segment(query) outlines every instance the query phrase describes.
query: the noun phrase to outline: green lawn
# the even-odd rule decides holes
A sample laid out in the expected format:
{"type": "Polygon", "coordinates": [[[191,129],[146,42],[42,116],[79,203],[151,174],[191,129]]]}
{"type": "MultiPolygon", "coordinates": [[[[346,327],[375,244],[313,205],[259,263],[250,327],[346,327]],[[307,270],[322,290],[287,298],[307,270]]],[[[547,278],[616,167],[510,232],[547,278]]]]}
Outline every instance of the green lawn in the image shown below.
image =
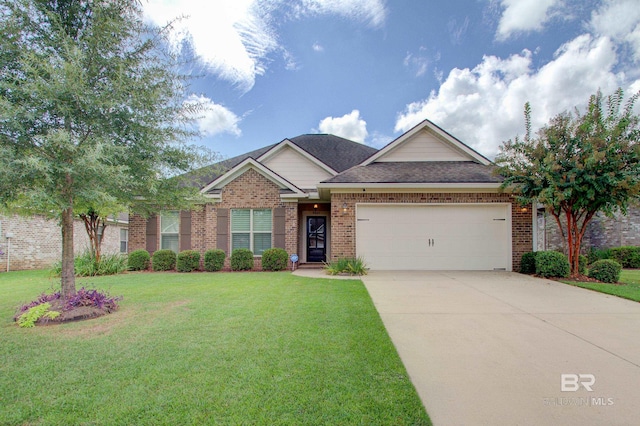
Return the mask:
{"type": "Polygon", "coordinates": [[[358,280],[304,279],[287,273],[134,273],[117,276],[78,280],[78,287],[88,284],[125,297],[118,312],[94,320],[29,329],[19,329],[11,319],[16,307],[57,284],[42,271],[0,273],[0,425],[185,425],[189,424],[342,425],[422,425],[431,423],[362,283],[358,280]]]}
{"type": "Polygon", "coordinates": [[[563,281],[566,283],[573,285],[624,298],[639,302],[640,302],[640,270],[633,270],[622,270],[619,284],[594,283],[586,282],[577,282],[563,281]]]}

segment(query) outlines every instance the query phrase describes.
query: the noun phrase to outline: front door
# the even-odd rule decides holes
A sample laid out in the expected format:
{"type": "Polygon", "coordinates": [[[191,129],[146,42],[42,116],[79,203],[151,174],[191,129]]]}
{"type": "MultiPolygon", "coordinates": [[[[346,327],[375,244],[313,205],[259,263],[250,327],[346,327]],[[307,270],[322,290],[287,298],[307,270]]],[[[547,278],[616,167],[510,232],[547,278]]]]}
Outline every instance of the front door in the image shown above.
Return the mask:
{"type": "Polygon", "coordinates": [[[326,262],[326,217],[322,216],[309,216],[307,219],[307,262],[326,262]]]}

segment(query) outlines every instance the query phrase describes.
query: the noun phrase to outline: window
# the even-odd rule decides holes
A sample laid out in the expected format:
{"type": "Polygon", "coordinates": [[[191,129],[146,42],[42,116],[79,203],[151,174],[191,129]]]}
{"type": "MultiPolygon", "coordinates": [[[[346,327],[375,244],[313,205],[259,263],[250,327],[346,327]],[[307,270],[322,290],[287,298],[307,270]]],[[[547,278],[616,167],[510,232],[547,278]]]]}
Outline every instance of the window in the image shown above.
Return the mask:
{"type": "Polygon", "coordinates": [[[120,252],[123,253],[127,253],[128,249],[128,229],[122,229],[121,227],[120,232],[120,252]]]}
{"type": "Polygon", "coordinates": [[[179,250],[179,212],[166,212],[161,215],[161,249],[170,249],[177,253],[179,250]]]}
{"type": "Polygon", "coordinates": [[[249,249],[256,255],[261,256],[263,252],[271,247],[272,213],[270,209],[231,209],[231,226],[232,242],[231,246],[232,250],[239,248],[245,248],[249,249]]]}

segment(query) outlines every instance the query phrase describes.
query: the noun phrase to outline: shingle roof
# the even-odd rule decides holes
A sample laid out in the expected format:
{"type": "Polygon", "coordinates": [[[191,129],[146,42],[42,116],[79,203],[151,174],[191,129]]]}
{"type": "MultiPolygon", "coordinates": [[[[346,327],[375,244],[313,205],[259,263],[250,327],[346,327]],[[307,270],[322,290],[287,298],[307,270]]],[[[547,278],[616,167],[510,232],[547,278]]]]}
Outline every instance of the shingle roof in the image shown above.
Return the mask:
{"type": "MultiPolygon", "coordinates": [[[[342,172],[360,163],[375,153],[377,149],[336,136],[328,134],[307,134],[288,139],[300,148],[338,172],[342,172]]],[[[195,182],[202,188],[223,174],[248,158],[257,159],[279,144],[274,144],[233,157],[199,170],[193,174],[195,182]]]]}
{"type": "Polygon", "coordinates": [[[333,135],[327,134],[307,134],[288,139],[293,143],[330,167],[340,173],[362,162],[375,153],[377,149],[333,135]]]}
{"type": "Polygon", "coordinates": [[[501,183],[503,178],[493,174],[493,167],[471,162],[451,162],[437,161],[435,162],[380,162],[367,165],[354,167],[332,178],[323,181],[323,183],[501,183]]]}

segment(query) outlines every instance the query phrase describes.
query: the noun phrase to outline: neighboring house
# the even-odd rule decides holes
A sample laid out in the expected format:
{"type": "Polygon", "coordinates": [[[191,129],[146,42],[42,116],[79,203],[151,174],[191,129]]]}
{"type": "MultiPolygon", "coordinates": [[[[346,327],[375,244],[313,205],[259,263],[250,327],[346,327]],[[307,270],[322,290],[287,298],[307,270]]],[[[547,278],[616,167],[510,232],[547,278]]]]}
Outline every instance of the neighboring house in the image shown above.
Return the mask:
{"type": "Polygon", "coordinates": [[[261,252],[270,247],[282,247],[290,254],[297,253],[302,263],[319,263],[346,257],[362,257],[371,269],[458,270],[517,270],[522,254],[533,249],[534,212],[517,204],[512,196],[499,190],[502,179],[495,175],[490,161],[429,121],[424,121],[380,150],[331,135],[302,135],[228,160],[211,170],[225,170],[201,181],[201,191],[211,202],[193,211],[171,212],[147,219],[132,214],[130,221],[130,250],[170,248],[176,251],[194,249],[204,253],[207,249],[221,248],[229,255],[234,248],[248,248],[255,252],[258,270],[261,252]]]}
{"type": "MultiPolygon", "coordinates": [[[[626,216],[619,212],[608,218],[604,213],[597,213],[593,220],[589,223],[583,239],[582,249],[584,253],[591,247],[599,249],[626,246],[640,246],[640,205],[636,203],[631,203],[628,208],[626,216]]],[[[556,222],[552,215],[546,213],[544,208],[538,208],[537,235],[537,250],[564,250],[564,244],[556,222]]]]}
{"type": "MultiPolygon", "coordinates": [[[[0,272],[7,270],[7,260],[9,260],[9,270],[41,269],[49,267],[61,260],[62,252],[62,245],[61,228],[56,221],[47,219],[43,216],[35,215],[31,217],[25,217],[14,215],[0,216],[0,247],[4,253],[0,258],[0,272]]],[[[124,214],[117,219],[108,221],[102,245],[102,253],[128,253],[128,215],[124,214]]],[[[74,224],[74,248],[77,255],[89,249],[89,239],[82,220],[78,219],[74,224]]]]}

